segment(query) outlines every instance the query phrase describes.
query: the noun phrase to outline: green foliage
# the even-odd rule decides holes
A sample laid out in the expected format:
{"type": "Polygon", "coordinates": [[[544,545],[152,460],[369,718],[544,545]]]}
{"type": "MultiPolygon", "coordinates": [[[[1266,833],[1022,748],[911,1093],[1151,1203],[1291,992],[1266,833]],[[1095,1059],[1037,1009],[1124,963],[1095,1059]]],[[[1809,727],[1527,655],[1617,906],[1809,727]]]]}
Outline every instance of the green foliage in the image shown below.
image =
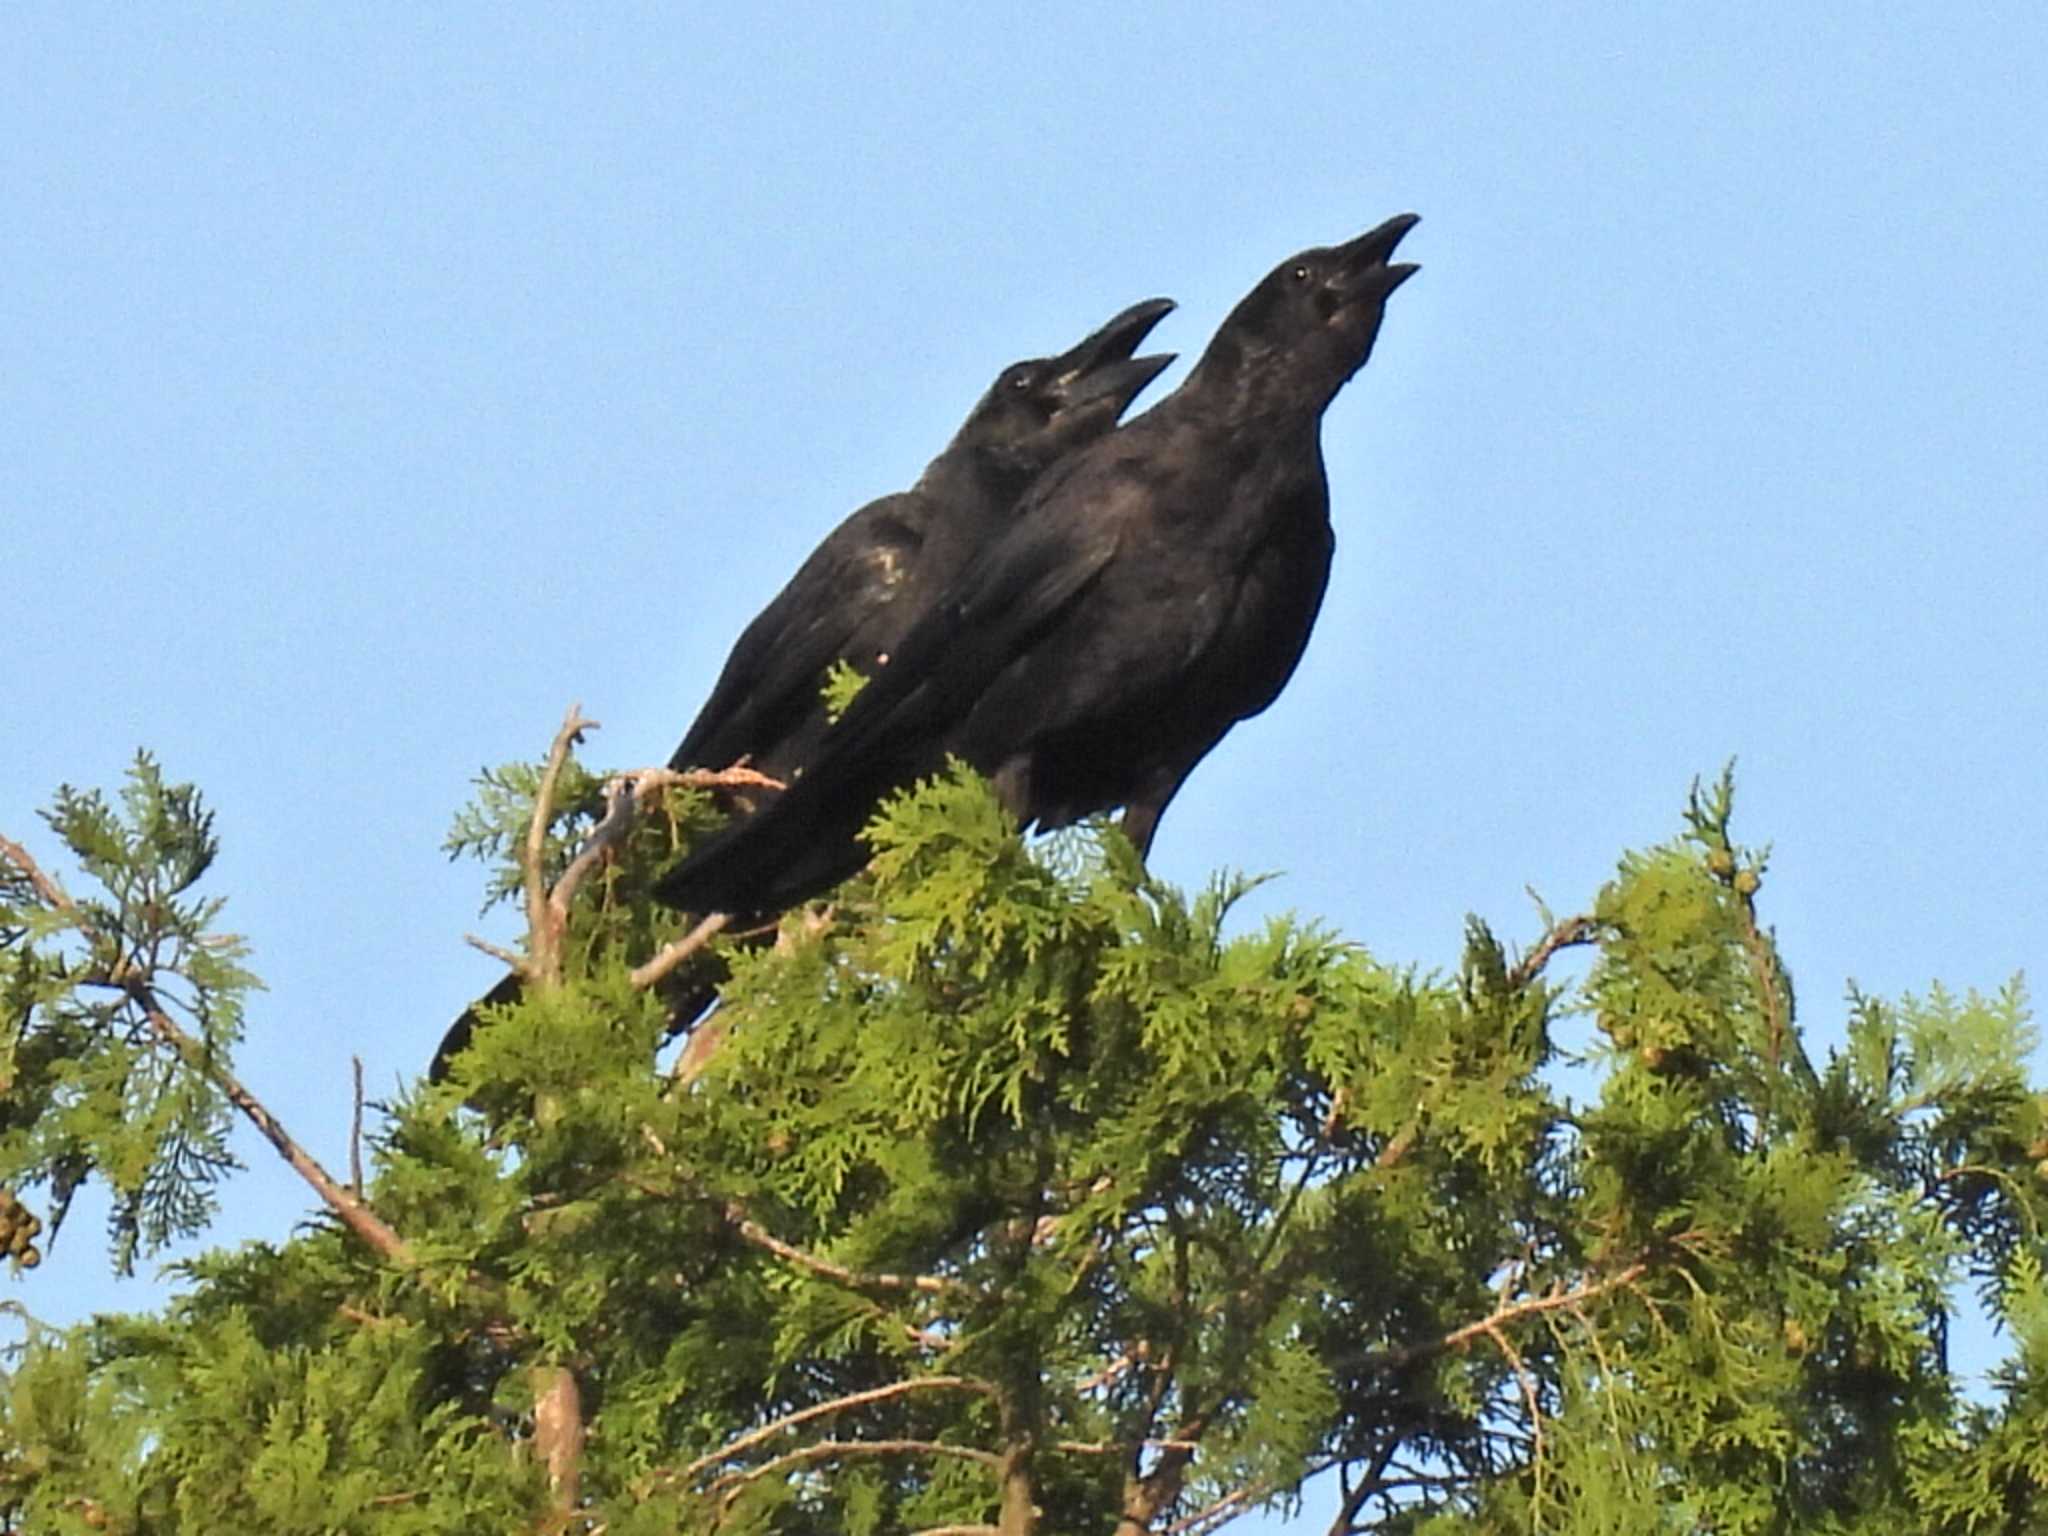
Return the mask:
{"type": "Polygon", "coordinates": [[[836,723],[868,680],[867,676],[842,658],[834,661],[827,671],[821,693],[829,720],[836,723]]]}
{"type": "MultiPolygon", "coordinates": [[[[191,786],[166,785],[154,760],[140,753],[114,806],[98,792],[61,788],[45,820],[99,893],[56,902],[13,862],[0,863],[0,1188],[45,1192],[52,1240],[78,1187],[97,1174],[112,1192],[112,1260],[125,1273],[137,1255],[205,1229],[220,1179],[234,1166],[226,1147],[228,1098],[196,1064],[225,1060],[240,1036],[245,996],[259,983],[239,964],[247,952],[240,938],[216,930],[224,899],[189,894],[218,852],[211,817],[191,786]]],[[[33,1251],[15,1248],[17,1264],[33,1251]]]]}
{"type": "MultiPolygon", "coordinates": [[[[874,865],[824,909],[788,914],[772,946],[741,935],[723,945],[724,999],[676,1073],[660,1065],[679,986],[636,987],[632,970],[688,923],[647,899],[659,868],[716,817],[707,796],[677,790],[584,882],[567,920],[564,977],[488,1014],[449,1082],[389,1106],[367,1201],[407,1246],[399,1260],[339,1224],[191,1264],[164,1314],[26,1332],[0,1395],[0,1529],[54,1530],[893,1532],[1019,1523],[1023,1488],[1044,1532],[1212,1528],[1334,1473],[1354,1528],[1406,1532],[1962,1532],[2041,1529],[2048,1472],[2048,1102],[2026,1076],[2033,1039],[2022,989],[1882,1001],[1851,991],[1838,1049],[1811,1060],[1772,934],[1758,919],[1765,856],[1731,839],[1729,779],[1693,792],[1678,841],[1626,857],[1586,914],[1518,957],[1475,919],[1448,975],[1395,966],[1312,924],[1233,922],[1242,878],[1187,896],[1149,878],[1119,833],[1093,828],[1037,857],[976,778],[958,769],[890,802],[873,823],[874,865]],[[1948,1360],[1948,1320],[1973,1291],[2012,1340],[1987,1397],[1969,1395],[1948,1360]],[[574,1379],[587,1432],[570,1485],[550,1466],[549,1381],[574,1379]],[[1573,945],[1592,949],[1582,981],[1559,980],[1573,945]]],[[[145,990],[182,981],[199,1054],[173,1052],[149,1088],[210,1109],[216,1145],[234,991],[192,964],[216,909],[179,898],[213,850],[197,800],[142,766],[124,818],[67,793],[53,824],[108,897],[74,920],[24,877],[4,887],[8,1017],[17,1019],[1,1143],[16,1188],[90,1171],[149,1202],[210,1192],[212,1175],[80,1088],[160,1049],[119,979],[123,956],[166,955],[145,990]]],[[[539,770],[489,772],[449,846],[500,862],[492,890],[513,893],[539,770]]],[[[542,855],[552,879],[606,810],[603,781],[566,771],[542,855]]]]}

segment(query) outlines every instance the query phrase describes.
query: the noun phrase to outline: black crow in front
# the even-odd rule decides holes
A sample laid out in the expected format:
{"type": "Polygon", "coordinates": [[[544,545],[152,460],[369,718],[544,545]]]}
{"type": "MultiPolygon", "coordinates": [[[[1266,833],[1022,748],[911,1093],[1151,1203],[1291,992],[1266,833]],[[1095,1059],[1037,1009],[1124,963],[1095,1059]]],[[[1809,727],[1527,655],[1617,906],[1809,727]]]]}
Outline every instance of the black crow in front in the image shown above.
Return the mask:
{"type": "Polygon", "coordinates": [[[1003,802],[1024,822],[1052,828],[1121,805],[1132,841],[1148,850],[1162,812],[1188,774],[1234,723],[1268,707],[1298,664],[1323,596],[1333,547],[1319,428],[1326,406],[1370,355],[1388,296],[1417,269],[1390,257],[1417,218],[1403,214],[1343,245],[1307,250],[1281,263],[1234,308],[1185,382],[1164,401],[1040,477],[1004,530],[938,599],[828,735],[800,781],[764,811],[709,839],[656,887],[660,899],[694,910],[774,911],[819,893],[859,869],[867,856],[858,834],[883,795],[937,769],[951,752],[991,777],[1003,802]]]}

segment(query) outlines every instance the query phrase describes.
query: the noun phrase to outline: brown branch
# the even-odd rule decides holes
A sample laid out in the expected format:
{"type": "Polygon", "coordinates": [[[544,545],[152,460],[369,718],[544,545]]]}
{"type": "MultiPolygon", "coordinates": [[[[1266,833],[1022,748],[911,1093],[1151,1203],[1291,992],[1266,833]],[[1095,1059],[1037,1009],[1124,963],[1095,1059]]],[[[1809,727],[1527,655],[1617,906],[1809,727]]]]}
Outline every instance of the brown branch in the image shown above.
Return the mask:
{"type": "MultiPolygon", "coordinates": [[[[1375,1454],[1370,1468],[1355,1486],[1348,1490],[1338,1513],[1328,1529],[1326,1536],[1349,1536],[1359,1513],[1367,1501],[1384,1487],[1382,1480],[1402,1437],[1397,1433],[1388,1437],[1375,1454]]],[[[1348,1467],[1340,1475],[1340,1482],[1348,1482],[1348,1467]]]]}
{"type": "Polygon", "coordinates": [[[967,1460],[993,1468],[999,1465],[1000,1457],[980,1449],[937,1442],[907,1439],[876,1441],[821,1441],[794,1450],[745,1472],[729,1474],[714,1481],[707,1489],[707,1493],[727,1492],[727,1503],[745,1485],[784,1469],[814,1461],[866,1455],[921,1454],[967,1460]]]}
{"type": "MultiPolygon", "coordinates": [[[[1768,1068],[1774,1079],[1779,1070],[1785,1043],[1786,1025],[1781,994],[1785,974],[1774,945],[1766,938],[1757,921],[1753,890],[1734,885],[1741,912],[1744,944],[1763,1006],[1766,1026],[1766,1059],[1768,1068]]],[[[1755,871],[1747,871],[1753,879],[1755,871]]]]}
{"type": "Polygon", "coordinates": [[[707,1069],[713,1056],[723,1044],[727,1033],[726,1024],[714,1017],[698,1025],[676,1060],[671,1072],[672,1085],[678,1090],[686,1088],[707,1069]]]}
{"type": "Polygon", "coordinates": [[[850,1290],[895,1293],[917,1292],[929,1295],[976,1298],[973,1288],[961,1282],[935,1276],[858,1272],[781,1241],[752,1219],[737,1202],[729,1202],[723,1212],[741,1238],[790,1264],[840,1284],[850,1290]]]}
{"type": "Polygon", "coordinates": [[[531,962],[514,952],[496,945],[474,934],[464,934],[464,941],[474,948],[506,964],[508,968],[524,978],[531,975],[531,962]]]}
{"type": "Polygon", "coordinates": [[[1450,1331],[1441,1338],[1353,1357],[1354,1362],[1370,1368],[1401,1367],[1463,1347],[1477,1337],[1497,1335],[1499,1329],[1535,1315],[1562,1309],[1577,1310],[1586,1302],[1617,1289],[1630,1288],[1650,1269],[1648,1263],[1640,1261],[1597,1281],[1587,1281],[1567,1290],[1555,1286],[1541,1295],[1513,1303],[1504,1303],[1488,1316],[1450,1331]]]}
{"type": "Polygon", "coordinates": [[[688,770],[651,767],[617,773],[606,785],[607,812],[555,885],[548,900],[558,919],[565,921],[568,908],[583,880],[624,838],[648,803],[671,787],[783,789],[783,782],[742,765],[722,770],[688,770]]]}
{"type": "Polygon", "coordinates": [[[1511,990],[1520,990],[1530,984],[1559,950],[1591,943],[1597,938],[1598,927],[1591,915],[1579,915],[1552,925],[1531,951],[1507,973],[1507,984],[1511,990]]]}
{"type": "Polygon", "coordinates": [[[573,746],[581,741],[584,731],[597,728],[597,723],[582,717],[579,704],[571,704],[555,737],[541,776],[519,861],[528,921],[529,977],[545,985],[560,981],[560,950],[561,926],[548,898],[542,875],[542,861],[558,780],[573,746]]]}
{"type": "Polygon", "coordinates": [[[1199,1442],[1192,1440],[1166,1439],[1147,1439],[1135,1442],[1090,1442],[1067,1440],[1053,1442],[1052,1448],[1070,1454],[1099,1456],[1126,1453],[1135,1448],[1155,1450],[1162,1449],[1193,1451],[1199,1448],[1199,1442]]]}
{"type": "Polygon", "coordinates": [[[1532,1438],[1531,1465],[1533,1484],[1531,1497],[1532,1513],[1540,1506],[1543,1488],[1543,1455],[1544,1449],[1543,1418],[1535,1382],[1510,1340],[1493,1319],[1483,1321],[1482,1330],[1491,1340],[1511,1366],[1530,1416],[1532,1438]]]}
{"type": "Polygon", "coordinates": [[[54,880],[43,872],[37,862],[23,846],[0,835],[0,853],[24,875],[47,905],[76,915],[76,908],[70,898],[54,880]]]}
{"type": "MultiPolygon", "coordinates": [[[[408,1244],[358,1197],[338,1182],[298,1144],[260,1101],[207,1049],[172,1020],[158,1000],[146,974],[133,971],[124,960],[117,960],[112,972],[98,972],[80,977],[81,982],[122,991],[136,1004],[153,1033],[190,1068],[215,1085],[354,1234],[400,1268],[413,1269],[419,1261],[408,1244]]],[[[105,946],[106,938],[88,925],[74,902],[20,845],[0,836],[0,852],[22,872],[49,905],[70,915],[90,944],[105,946]]]]}
{"type": "Polygon", "coordinates": [[[359,1054],[351,1056],[353,1091],[349,1149],[350,1161],[350,1190],[359,1200],[362,1196],[364,1184],[361,1150],[364,1096],[362,1059],[359,1054]]]}
{"type": "Polygon", "coordinates": [[[713,913],[706,916],[684,936],[667,944],[651,958],[633,970],[629,978],[634,988],[643,989],[652,987],[672,971],[684,960],[703,948],[730,920],[730,914],[713,913]]]}
{"type": "Polygon", "coordinates": [[[102,984],[118,985],[138,1004],[153,1031],[176,1051],[189,1067],[210,1079],[353,1233],[393,1264],[409,1270],[419,1262],[410,1246],[364,1202],[332,1178],[316,1159],[304,1150],[271,1114],[211,1053],[177,1026],[164,1012],[147,983],[138,978],[126,982],[102,984]]]}
{"type": "Polygon", "coordinates": [[[564,1366],[533,1366],[529,1374],[534,1387],[534,1446],[547,1473],[554,1515],[547,1528],[553,1531],[566,1531],[580,1501],[580,1470],[586,1435],[579,1387],[573,1372],[564,1366]]]}
{"type": "Polygon", "coordinates": [[[968,1524],[928,1528],[924,1528],[912,1534],[912,1536],[1000,1536],[999,1528],[993,1525],[979,1524],[968,1524]]]}
{"type": "Polygon", "coordinates": [[[679,1472],[657,1474],[657,1482],[688,1481],[799,1425],[821,1417],[920,1391],[937,1390],[962,1390],[992,1396],[995,1390],[990,1383],[964,1375],[915,1378],[852,1394],[794,1412],[749,1432],[718,1450],[699,1458],[679,1472]]]}

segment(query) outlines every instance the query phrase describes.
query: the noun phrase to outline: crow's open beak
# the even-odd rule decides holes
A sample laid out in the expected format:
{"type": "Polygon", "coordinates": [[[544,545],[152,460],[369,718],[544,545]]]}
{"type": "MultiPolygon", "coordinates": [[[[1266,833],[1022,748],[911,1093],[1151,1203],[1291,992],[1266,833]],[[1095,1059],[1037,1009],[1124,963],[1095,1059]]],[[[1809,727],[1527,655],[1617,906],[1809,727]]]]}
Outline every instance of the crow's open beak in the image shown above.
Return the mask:
{"type": "Polygon", "coordinates": [[[1420,268],[1411,263],[1390,263],[1388,259],[1409,230],[1419,222],[1419,215],[1405,213],[1391,218],[1337,249],[1337,274],[1333,285],[1341,290],[1347,299],[1372,296],[1383,299],[1420,268]]]}
{"type": "Polygon", "coordinates": [[[1102,367],[1130,360],[1147,335],[1176,306],[1171,299],[1158,298],[1129,306],[1057,359],[1057,376],[1063,384],[1102,367]]]}

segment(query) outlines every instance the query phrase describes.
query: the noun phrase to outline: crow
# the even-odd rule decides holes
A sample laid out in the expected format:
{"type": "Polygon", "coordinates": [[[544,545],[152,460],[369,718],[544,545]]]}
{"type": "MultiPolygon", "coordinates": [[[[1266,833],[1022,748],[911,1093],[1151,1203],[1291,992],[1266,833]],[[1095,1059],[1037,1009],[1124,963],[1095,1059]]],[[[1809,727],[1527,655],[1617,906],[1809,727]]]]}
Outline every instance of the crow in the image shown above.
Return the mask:
{"type": "MultiPolygon", "coordinates": [[[[1175,305],[1162,297],[1131,305],[1063,354],[1016,363],[1003,370],[944,449],[909,490],[879,498],[848,516],[816,549],[773,601],[742,631],[710,695],[670,760],[671,768],[721,768],[742,761],[774,779],[794,778],[829,724],[821,691],[829,667],[841,659],[863,670],[885,667],[897,642],[1010,514],[1034,478],[1063,455],[1108,433],[1133,399],[1174,360],[1174,353],[1135,357],[1136,348],[1175,305]]],[[[479,1024],[478,1007],[516,1002],[524,988],[512,972],[450,1024],[429,1066],[429,1081],[440,1082],[479,1024]]],[[[710,989],[699,986],[676,1001],[677,1025],[688,1023],[710,999],[710,989]]]]}
{"type": "Polygon", "coordinates": [[[758,815],[727,826],[659,881],[657,898],[693,911],[773,912],[823,892],[866,862],[859,834],[882,796],[938,769],[951,753],[990,777],[1003,804],[1025,824],[1051,829],[1123,805],[1125,831],[1147,853],[1163,812],[1191,770],[1236,722],[1266,709],[1297,667],[1322,600],[1334,546],[1319,431],[1325,407],[1371,354],[1388,296],[1417,269],[1389,259],[1417,217],[1405,213],[1342,245],[1307,250],[1282,262],[1234,307],[1185,381],[1168,398],[1042,475],[1004,529],[933,603],[827,735],[799,781],[758,815]]]}
{"type": "Polygon", "coordinates": [[[785,780],[799,772],[829,724],[820,691],[829,667],[841,660],[867,673],[883,665],[932,600],[1001,527],[1033,480],[1061,456],[1108,433],[1131,401],[1174,359],[1172,354],[1132,357],[1147,334],[1175,305],[1156,298],[1129,307],[1063,354],[1014,364],[1002,373],[911,489],[875,500],[844,519],[738,638],[710,695],[669,761],[672,769],[724,768],[741,761],[767,776],[785,780]]]}

